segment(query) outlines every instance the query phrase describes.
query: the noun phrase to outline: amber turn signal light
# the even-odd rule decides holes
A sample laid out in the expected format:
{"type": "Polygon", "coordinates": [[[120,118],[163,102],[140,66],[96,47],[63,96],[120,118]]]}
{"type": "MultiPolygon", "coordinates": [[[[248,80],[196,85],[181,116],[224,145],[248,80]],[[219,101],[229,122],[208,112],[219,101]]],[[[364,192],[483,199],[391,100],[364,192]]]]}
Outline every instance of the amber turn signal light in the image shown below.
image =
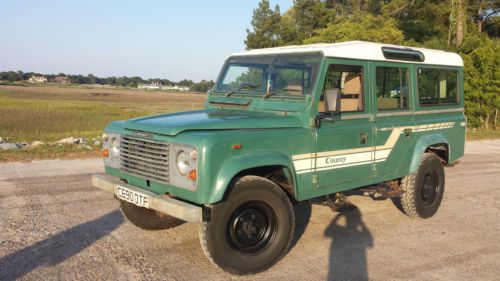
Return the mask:
{"type": "Polygon", "coordinates": [[[110,157],[109,156],[109,150],[107,149],[103,149],[101,153],[104,158],[110,157]]]}
{"type": "Polygon", "coordinates": [[[192,170],[192,172],[191,170],[188,176],[190,180],[195,181],[196,181],[197,177],[197,172],[196,170],[192,170]]]}

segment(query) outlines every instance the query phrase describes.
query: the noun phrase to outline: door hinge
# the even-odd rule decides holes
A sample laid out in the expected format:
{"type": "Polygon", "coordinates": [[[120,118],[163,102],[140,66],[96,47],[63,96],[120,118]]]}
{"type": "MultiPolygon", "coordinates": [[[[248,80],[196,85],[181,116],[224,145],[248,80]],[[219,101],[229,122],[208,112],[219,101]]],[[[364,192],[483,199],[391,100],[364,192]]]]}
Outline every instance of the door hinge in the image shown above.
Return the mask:
{"type": "Polygon", "coordinates": [[[314,184],[318,184],[319,180],[318,182],[318,175],[312,175],[312,183],[314,184]]]}

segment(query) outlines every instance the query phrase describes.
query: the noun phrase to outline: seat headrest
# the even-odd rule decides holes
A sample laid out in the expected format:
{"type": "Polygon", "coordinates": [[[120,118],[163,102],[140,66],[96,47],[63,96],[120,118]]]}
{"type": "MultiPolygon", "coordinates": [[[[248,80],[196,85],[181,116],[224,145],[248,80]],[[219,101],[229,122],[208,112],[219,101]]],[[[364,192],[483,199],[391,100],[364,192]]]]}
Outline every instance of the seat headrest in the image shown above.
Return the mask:
{"type": "Polygon", "coordinates": [[[346,76],[344,84],[343,94],[361,94],[361,74],[350,73],[346,75],[346,76]]]}

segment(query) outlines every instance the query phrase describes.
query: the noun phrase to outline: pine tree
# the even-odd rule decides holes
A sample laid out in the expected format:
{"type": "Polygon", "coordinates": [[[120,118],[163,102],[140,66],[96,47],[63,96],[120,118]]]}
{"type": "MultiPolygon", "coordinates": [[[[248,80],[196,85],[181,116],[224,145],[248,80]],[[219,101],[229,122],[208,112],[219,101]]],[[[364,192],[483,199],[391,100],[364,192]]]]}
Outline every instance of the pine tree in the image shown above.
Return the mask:
{"type": "Polygon", "coordinates": [[[247,49],[255,49],[260,48],[273,47],[281,45],[279,33],[280,33],[280,24],[281,14],[278,4],[273,11],[270,7],[270,4],[268,0],[261,0],[257,9],[254,9],[253,13],[253,17],[251,22],[252,30],[247,29],[247,37],[245,41],[247,49]]]}

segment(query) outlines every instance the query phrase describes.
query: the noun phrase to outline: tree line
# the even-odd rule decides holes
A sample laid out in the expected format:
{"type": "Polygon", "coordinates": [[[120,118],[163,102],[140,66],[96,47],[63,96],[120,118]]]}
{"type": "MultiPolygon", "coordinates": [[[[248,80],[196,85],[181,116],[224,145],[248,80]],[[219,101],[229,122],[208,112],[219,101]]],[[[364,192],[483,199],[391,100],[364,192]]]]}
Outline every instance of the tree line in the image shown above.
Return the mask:
{"type": "Polygon", "coordinates": [[[186,79],[176,82],[171,81],[167,79],[162,79],[158,78],[152,79],[143,79],[137,76],[131,77],[124,76],[120,77],[111,77],[101,78],[91,74],[86,76],[80,75],[68,75],[63,73],[55,74],[41,74],[32,72],[14,71],[5,71],[0,73],[0,81],[18,82],[27,80],[34,75],[42,76],[46,77],[48,81],[52,81],[58,76],[64,76],[68,78],[71,84],[86,85],[106,85],[126,87],[136,87],[140,84],[160,83],[163,85],[170,85],[185,86],[189,87],[191,91],[198,92],[204,92],[213,87],[214,82],[211,80],[202,80],[198,82],[194,82],[190,79],[186,79]]]}
{"type": "Polygon", "coordinates": [[[268,0],[261,0],[253,13],[251,28],[247,30],[247,34],[245,42],[247,49],[251,49],[323,42],[328,43],[359,40],[446,50],[459,53],[464,60],[465,82],[465,112],[471,127],[497,128],[500,120],[500,48],[499,44],[500,14],[500,1],[467,0],[451,0],[447,1],[437,0],[294,0],[292,7],[283,13],[280,10],[279,6],[271,7],[268,0]]]}

